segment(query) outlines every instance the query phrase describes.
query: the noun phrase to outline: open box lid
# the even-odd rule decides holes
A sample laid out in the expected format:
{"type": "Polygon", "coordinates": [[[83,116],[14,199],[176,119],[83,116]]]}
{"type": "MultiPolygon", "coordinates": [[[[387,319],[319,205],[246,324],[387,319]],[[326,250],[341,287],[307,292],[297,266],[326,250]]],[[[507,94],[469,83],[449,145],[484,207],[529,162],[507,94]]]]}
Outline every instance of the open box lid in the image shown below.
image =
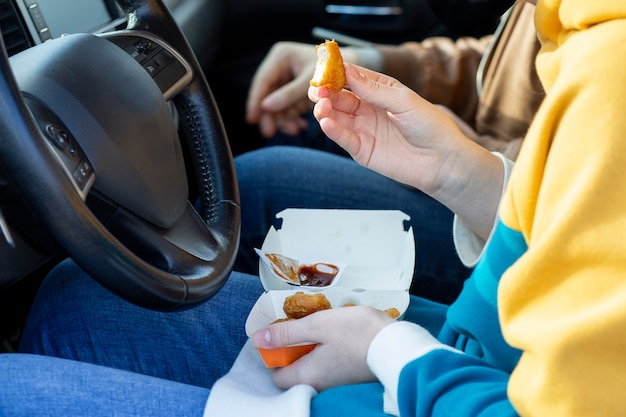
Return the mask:
{"type": "MultiPolygon", "coordinates": [[[[415,247],[412,228],[406,226],[405,222],[411,217],[399,210],[300,209],[290,208],[280,212],[275,216],[283,221],[280,229],[271,227],[267,234],[261,249],[267,253],[277,253],[295,259],[314,259],[330,263],[342,263],[346,265],[340,280],[335,285],[351,289],[376,290],[408,290],[413,276],[415,256],[415,247]]],[[[266,264],[259,260],[259,276],[266,291],[275,290],[293,290],[297,288],[274,276],[266,264]]]]}

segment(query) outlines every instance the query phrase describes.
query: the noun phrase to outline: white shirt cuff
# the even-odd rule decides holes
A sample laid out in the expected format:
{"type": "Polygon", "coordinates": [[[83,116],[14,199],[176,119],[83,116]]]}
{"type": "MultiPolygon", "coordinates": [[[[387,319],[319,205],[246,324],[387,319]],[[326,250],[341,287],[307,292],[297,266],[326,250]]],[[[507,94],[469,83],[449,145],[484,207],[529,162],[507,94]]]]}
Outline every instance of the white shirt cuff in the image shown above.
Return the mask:
{"type": "MultiPolygon", "coordinates": [[[[488,239],[484,240],[471,230],[458,216],[454,215],[453,230],[453,235],[455,247],[458,255],[463,264],[468,267],[474,267],[478,262],[482,256],[500,218],[498,208],[488,239]]],[[[514,163],[502,154],[498,152],[491,152],[495,155],[502,161],[504,169],[504,178],[502,187],[500,201],[503,194],[510,176],[514,163]]]]}
{"type": "Polygon", "coordinates": [[[384,328],[375,337],[368,350],[367,362],[370,369],[383,385],[385,389],[384,404],[384,412],[394,415],[399,415],[397,400],[397,394],[400,374],[405,365],[435,349],[445,349],[455,351],[454,349],[441,343],[425,329],[417,324],[406,321],[398,321],[384,328]]]}

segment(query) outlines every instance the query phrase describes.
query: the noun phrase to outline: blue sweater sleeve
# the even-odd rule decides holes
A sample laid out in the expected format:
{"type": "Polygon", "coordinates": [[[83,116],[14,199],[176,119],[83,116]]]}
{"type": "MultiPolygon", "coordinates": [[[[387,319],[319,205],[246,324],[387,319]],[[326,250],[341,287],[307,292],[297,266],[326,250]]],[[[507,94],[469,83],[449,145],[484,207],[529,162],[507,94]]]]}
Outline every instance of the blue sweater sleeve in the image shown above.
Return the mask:
{"type": "Polygon", "coordinates": [[[497,417],[518,416],[507,397],[507,385],[509,374],[491,367],[483,361],[472,356],[442,349],[436,349],[406,365],[401,373],[398,388],[399,408],[401,417],[424,416],[486,417],[491,416],[497,417]]]}

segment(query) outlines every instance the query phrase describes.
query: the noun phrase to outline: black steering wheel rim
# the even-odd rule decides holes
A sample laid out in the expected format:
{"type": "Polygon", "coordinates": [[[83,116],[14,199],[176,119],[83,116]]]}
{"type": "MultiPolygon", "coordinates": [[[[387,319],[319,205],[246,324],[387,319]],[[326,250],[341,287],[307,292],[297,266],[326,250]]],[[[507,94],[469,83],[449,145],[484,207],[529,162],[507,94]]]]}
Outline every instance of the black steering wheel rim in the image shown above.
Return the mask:
{"type": "Polygon", "coordinates": [[[218,109],[206,80],[194,54],[163,2],[155,0],[119,0],[118,4],[128,16],[127,30],[131,32],[147,32],[168,42],[191,66],[193,77],[187,86],[172,99],[180,117],[180,126],[190,156],[198,190],[198,214],[189,204],[181,221],[164,231],[130,213],[119,221],[104,224],[76,191],[52,154],[47,150],[39,128],[24,100],[3,45],[0,61],[0,134],[4,139],[0,144],[0,157],[8,179],[20,193],[28,206],[52,233],[70,257],[89,274],[110,290],[138,305],[157,310],[172,310],[193,305],[209,298],[220,289],[228,277],[238,249],[240,222],[239,194],[230,146],[218,109]],[[196,252],[178,248],[177,238],[189,239],[196,252]],[[140,257],[132,244],[136,241],[139,246],[146,242],[153,246],[140,257]],[[159,252],[164,247],[173,247],[174,254],[159,252]],[[135,235],[125,239],[118,238],[130,230],[135,235]]]}

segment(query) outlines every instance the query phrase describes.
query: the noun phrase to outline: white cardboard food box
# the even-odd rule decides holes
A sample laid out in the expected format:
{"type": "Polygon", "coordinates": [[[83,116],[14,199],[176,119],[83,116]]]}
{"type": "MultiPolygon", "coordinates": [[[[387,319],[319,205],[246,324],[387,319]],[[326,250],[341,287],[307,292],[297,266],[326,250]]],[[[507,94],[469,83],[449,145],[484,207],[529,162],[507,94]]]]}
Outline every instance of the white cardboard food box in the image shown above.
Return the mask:
{"type": "Polygon", "coordinates": [[[278,229],[272,227],[268,232],[261,249],[264,253],[277,253],[295,259],[313,259],[330,263],[345,264],[345,268],[335,285],[327,289],[292,285],[276,277],[264,262],[259,261],[259,275],[266,292],[261,296],[251,311],[246,324],[246,331],[248,335],[278,318],[285,316],[282,310],[284,299],[296,291],[313,292],[324,292],[333,306],[340,306],[346,303],[363,304],[382,309],[396,307],[402,315],[408,306],[409,300],[408,290],[414,273],[415,247],[412,228],[404,223],[411,218],[401,211],[391,210],[298,209],[287,209],[277,214],[276,218],[282,218],[282,226],[278,229]]]}

